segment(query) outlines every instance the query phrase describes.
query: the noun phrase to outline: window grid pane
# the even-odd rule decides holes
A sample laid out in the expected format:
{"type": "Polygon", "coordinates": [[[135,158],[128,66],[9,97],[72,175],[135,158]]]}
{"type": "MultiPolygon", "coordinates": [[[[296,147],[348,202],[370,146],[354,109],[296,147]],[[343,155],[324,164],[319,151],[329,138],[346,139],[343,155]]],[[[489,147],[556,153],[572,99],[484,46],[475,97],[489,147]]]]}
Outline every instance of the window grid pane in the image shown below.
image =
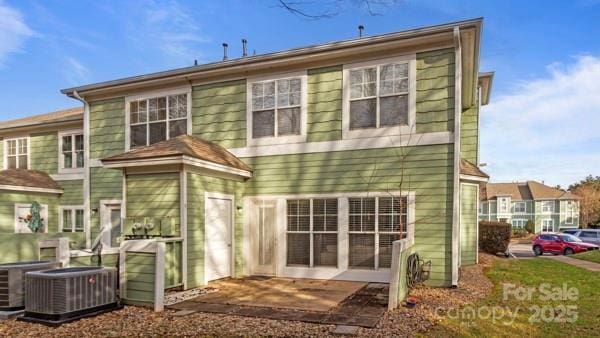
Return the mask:
{"type": "Polygon", "coordinates": [[[143,100],[129,102],[130,130],[130,142],[131,148],[144,146],[182,135],[187,133],[188,101],[187,93],[150,98],[143,100]]]}
{"type": "Polygon", "coordinates": [[[289,135],[297,135],[301,134],[301,126],[303,122],[301,119],[301,105],[302,85],[300,77],[273,81],[254,83],[251,85],[252,97],[252,138],[284,136],[289,135]]]}
{"type": "Polygon", "coordinates": [[[73,231],[72,226],[72,213],[71,209],[63,209],[62,214],[62,220],[63,224],[62,225],[63,232],[71,232],[73,231]]]}

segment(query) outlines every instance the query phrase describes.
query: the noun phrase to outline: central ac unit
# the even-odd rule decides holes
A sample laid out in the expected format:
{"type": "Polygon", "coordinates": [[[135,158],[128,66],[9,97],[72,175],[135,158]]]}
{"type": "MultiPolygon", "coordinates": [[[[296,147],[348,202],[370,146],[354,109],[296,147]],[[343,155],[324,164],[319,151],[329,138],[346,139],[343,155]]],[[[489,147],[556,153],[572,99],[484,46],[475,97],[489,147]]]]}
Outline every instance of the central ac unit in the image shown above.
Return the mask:
{"type": "Polygon", "coordinates": [[[27,296],[25,300],[25,314],[21,319],[27,321],[33,321],[51,325],[59,324],[98,313],[120,308],[117,295],[117,280],[118,276],[116,268],[96,267],[75,267],[34,272],[26,274],[25,285],[27,296]]]}
{"type": "Polygon", "coordinates": [[[60,263],[51,261],[27,261],[25,262],[17,262],[0,264],[0,310],[16,310],[24,307],[24,277],[26,272],[51,269],[60,267],[60,263]]]}

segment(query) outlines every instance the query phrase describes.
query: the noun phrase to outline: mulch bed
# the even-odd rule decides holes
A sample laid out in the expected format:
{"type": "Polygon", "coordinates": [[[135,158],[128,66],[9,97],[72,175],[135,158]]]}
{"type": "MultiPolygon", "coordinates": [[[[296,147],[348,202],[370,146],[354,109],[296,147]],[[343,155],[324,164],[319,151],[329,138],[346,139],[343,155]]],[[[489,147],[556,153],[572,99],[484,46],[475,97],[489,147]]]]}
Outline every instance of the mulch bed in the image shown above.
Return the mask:
{"type": "MultiPolygon", "coordinates": [[[[186,337],[220,336],[237,337],[259,336],[282,337],[286,336],[309,337],[318,337],[331,336],[336,325],[315,324],[293,321],[277,320],[208,313],[195,313],[184,316],[175,316],[175,311],[168,310],[162,313],[154,313],[150,309],[128,306],[121,310],[67,324],[57,328],[52,328],[41,325],[21,322],[14,320],[0,321],[0,336],[13,337],[186,337]]],[[[412,290],[410,296],[419,298],[419,304],[413,309],[402,307],[386,313],[374,329],[361,328],[358,332],[359,336],[380,337],[407,337],[430,330],[444,315],[435,309],[457,307],[482,299],[491,292],[492,284],[483,273],[483,268],[488,267],[495,258],[489,255],[480,254],[480,265],[461,268],[461,280],[457,289],[419,287],[412,290]]]]}

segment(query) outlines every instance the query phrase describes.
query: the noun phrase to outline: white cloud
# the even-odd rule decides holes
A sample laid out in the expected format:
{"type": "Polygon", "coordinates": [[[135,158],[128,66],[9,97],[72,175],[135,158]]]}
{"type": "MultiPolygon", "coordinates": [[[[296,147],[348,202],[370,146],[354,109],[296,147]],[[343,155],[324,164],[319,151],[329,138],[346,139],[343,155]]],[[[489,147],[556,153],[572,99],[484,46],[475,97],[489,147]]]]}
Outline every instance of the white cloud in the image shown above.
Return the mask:
{"type": "Polygon", "coordinates": [[[128,38],[133,41],[138,49],[144,50],[157,49],[173,64],[191,64],[194,59],[201,59],[199,44],[210,41],[200,31],[199,25],[191,15],[189,10],[183,7],[175,0],[169,1],[149,1],[131,11],[132,12],[140,13],[140,16],[134,15],[126,15],[128,38]]]}
{"type": "Polygon", "coordinates": [[[85,66],[77,59],[73,57],[67,57],[65,61],[67,66],[63,68],[64,75],[68,82],[72,85],[81,85],[89,82],[91,73],[89,69],[85,66]]]}
{"type": "Polygon", "coordinates": [[[492,181],[506,181],[531,179],[544,180],[551,184],[568,185],[588,174],[598,174],[600,167],[600,58],[588,55],[575,58],[574,63],[568,65],[557,63],[546,66],[548,75],[543,78],[518,83],[509,94],[492,97],[492,103],[482,109],[482,161],[489,163],[488,171],[492,174],[492,181]]]}
{"type": "Polygon", "coordinates": [[[0,68],[4,66],[9,54],[22,51],[23,46],[26,39],[34,35],[33,30],[26,24],[22,15],[18,10],[6,4],[1,0],[0,1],[0,68]]]}

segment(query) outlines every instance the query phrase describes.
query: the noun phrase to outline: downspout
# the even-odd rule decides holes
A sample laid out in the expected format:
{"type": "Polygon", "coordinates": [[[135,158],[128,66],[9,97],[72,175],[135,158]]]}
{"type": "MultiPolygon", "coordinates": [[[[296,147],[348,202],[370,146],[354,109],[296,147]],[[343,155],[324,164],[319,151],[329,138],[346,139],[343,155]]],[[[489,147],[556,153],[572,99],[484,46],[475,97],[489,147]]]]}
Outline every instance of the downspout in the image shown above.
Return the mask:
{"type": "Polygon", "coordinates": [[[454,99],[455,103],[454,130],[454,164],[453,187],[452,246],[452,287],[458,286],[460,251],[460,169],[461,147],[461,126],[462,104],[462,95],[461,91],[462,85],[462,55],[460,37],[460,30],[458,26],[454,28],[455,60],[455,88],[454,99]]]}
{"type": "Polygon", "coordinates": [[[75,89],[72,94],[72,97],[78,100],[84,104],[83,128],[84,142],[84,177],[83,188],[84,210],[84,228],[86,232],[86,248],[91,249],[91,228],[90,221],[91,217],[90,202],[90,151],[89,128],[89,104],[75,89]]]}

